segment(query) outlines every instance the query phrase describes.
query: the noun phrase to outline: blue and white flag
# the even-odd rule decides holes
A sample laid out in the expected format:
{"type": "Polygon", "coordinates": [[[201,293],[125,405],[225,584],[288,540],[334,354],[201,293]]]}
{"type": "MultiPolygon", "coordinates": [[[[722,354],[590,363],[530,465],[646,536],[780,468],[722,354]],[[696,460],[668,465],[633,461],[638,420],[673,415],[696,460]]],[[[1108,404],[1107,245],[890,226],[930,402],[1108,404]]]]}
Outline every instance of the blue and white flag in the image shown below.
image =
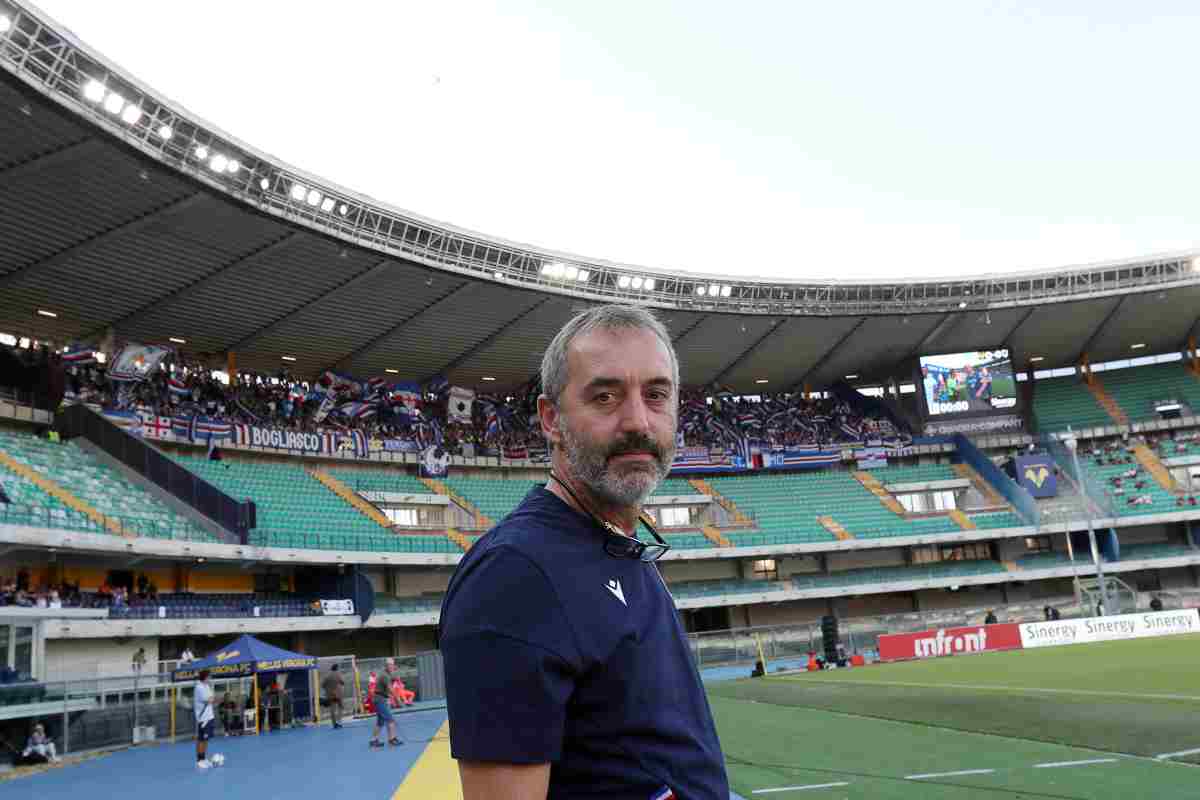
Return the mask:
{"type": "Polygon", "coordinates": [[[129,343],[121,347],[114,356],[108,370],[109,379],[121,381],[143,381],[157,368],[165,357],[173,352],[173,348],[158,346],[129,343]]]}
{"type": "Polygon", "coordinates": [[[470,424],[472,420],[472,406],[476,394],[473,390],[458,386],[454,386],[450,390],[447,408],[447,416],[449,421],[465,424],[470,424]]]}

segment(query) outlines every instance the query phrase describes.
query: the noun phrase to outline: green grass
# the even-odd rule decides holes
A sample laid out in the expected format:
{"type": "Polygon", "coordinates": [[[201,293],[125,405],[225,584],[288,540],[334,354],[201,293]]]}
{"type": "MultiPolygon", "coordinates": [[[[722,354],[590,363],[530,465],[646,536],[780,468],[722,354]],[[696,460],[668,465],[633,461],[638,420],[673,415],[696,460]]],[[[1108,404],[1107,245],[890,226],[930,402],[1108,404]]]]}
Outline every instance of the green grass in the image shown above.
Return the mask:
{"type": "Polygon", "coordinates": [[[1200,686],[1194,681],[1194,666],[1200,659],[1200,635],[949,658],[716,684],[708,688],[735,790],[747,798],[757,789],[845,782],[848,786],[802,790],[801,796],[864,798],[1052,797],[1057,798],[1200,797],[1200,772],[1193,766],[1145,757],[1200,747],[1200,686]],[[992,773],[906,781],[908,775],[987,769],[992,773]],[[1114,757],[1114,762],[1053,768],[1035,768],[1033,764],[1087,760],[1114,757]]]}

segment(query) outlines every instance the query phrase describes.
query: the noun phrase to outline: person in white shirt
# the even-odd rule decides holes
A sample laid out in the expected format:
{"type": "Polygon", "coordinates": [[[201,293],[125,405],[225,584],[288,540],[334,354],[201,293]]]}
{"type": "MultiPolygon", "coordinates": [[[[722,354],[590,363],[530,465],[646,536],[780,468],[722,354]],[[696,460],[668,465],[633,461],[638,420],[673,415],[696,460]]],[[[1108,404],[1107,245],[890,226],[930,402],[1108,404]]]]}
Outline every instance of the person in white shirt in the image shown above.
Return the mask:
{"type": "Polygon", "coordinates": [[[197,767],[201,769],[208,769],[211,765],[206,756],[208,740],[212,738],[215,729],[214,692],[208,681],[210,674],[208,670],[201,670],[198,676],[198,681],[194,689],[194,712],[197,724],[196,751],[197,767]]]}
{"type": "Polygon", "coordinates": [[[43,725],[39,723],[34,728],[33,732],[28,741],[27,746],[21,755],[27,762],[36,757],[51,762],[57,762],[55,743],[46,736],[43,725]]]}
{"type": "Polygon", "coordinates": [[[189,647],[185,647],[179,659],[181,665],[186,665],[195,660],[194,654],[192,652],[189,647]]]}

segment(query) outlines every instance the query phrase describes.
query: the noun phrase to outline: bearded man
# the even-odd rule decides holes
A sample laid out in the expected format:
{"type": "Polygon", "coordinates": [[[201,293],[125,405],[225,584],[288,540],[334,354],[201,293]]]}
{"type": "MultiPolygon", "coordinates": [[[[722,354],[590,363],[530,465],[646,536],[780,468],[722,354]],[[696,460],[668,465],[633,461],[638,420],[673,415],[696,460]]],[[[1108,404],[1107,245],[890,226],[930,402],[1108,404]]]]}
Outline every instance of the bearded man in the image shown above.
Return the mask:
{"type": "Polygon", "coordinates": [[[674,458],[679,386],[679,364],[665,327],[646,309],[609,304],[583,312],[564,325],[544,353],[538,412],[542,430],[553,451],[550,481],[534,490],[463,557],[448,589],[441,612],[440,646],[444,656],[452,756],[458,760],[464,800],[523,800],[594,797],[610,800],[728,800],[730,792],[712,715],[673,600],[654,561],[670,549],[641,513],[641,506],[667,474],[674,458]],[[640,521],[654,541],[636,538],[640,521]]]}

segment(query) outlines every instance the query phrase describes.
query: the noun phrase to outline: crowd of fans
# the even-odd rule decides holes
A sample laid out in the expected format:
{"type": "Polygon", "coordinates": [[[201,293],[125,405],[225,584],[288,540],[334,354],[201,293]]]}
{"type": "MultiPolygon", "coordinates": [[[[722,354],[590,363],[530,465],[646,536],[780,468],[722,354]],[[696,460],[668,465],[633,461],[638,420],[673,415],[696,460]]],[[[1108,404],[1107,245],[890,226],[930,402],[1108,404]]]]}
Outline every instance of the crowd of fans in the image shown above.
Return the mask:
{"type": "MultiPolygon", "coordinates": [[[[439,378],[407,395],[379,379],[363,381],[329,371],[311,380],[296,379],[285,369],[273,375],[243,373],[227,377],[176,351],[140,380],[115,380],[90,351],[82,357],[39,349],[9,351],[8,355],[33,369],[60,372],[62,402],[91,404],[114,410],[139,410],[165,417],[201,416],[219,422],[242,423],[310,433],[360,430],[375,439],[409,441],[412,450],[435,444],[455,455],[503,455],[509,458],[545,458],[549,451],[536,420],[537,380],[512,395],[476,394],[468,416],[449,412],[449,385],[439,378]]],[[[863,417],[846,402],[781,394],[739,398],[727,389],[713,387],[681,391],[678,444],[736,449],[747,440],[773,447],[823,446],[875,438],[892,440],[903,435],[889,420],[863,417]]]]}
{"type": "MultiPolygon", "coordinates": [[[[1186,443],[1196,438],[1195,432],[1173,436],[1170,431],[1157,436],[1138,435],[1095,445],[1087,454],[1096,466],[1125,466],[1129,468],[1108,477],[1105,489],[1111,498],[1124,500],[1127,506],[1154,505],[1154,495],[1147,491],[1153,478],[1147,474],[1145,467],[1137,460],[1134,450],[1137,445],[1144,444],[1161,457],[1170,457],[1190,450],[1186,443]]],[[[1195,494],[1176,494],[1175,506],[1181,508],[1198,506],[1198,500],[1195,494]]]]}

